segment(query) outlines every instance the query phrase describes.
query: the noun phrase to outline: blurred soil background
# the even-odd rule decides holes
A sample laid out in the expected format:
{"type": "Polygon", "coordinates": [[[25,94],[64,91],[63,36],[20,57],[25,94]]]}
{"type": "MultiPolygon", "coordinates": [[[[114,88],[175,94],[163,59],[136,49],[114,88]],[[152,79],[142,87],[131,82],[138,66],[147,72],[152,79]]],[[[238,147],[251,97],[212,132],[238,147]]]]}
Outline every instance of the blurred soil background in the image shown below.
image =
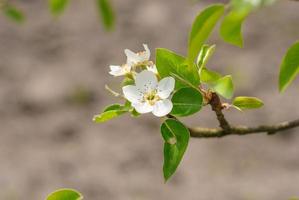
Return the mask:
{"type": "MultiPolygon", "coordinates": [[[[147,43],[152,50],[154,59],[154,48],[165,47],[185,55],[188,32],[194,18],[200,10],[210,2],[204,1],[193,3],[187,0],[113,0],[117,18],[116,30],[109,33],[105,32],[100,24],[94,1],[74,0],[59,19],[55,19],[49,14],[46,1],[28,0],[14,2],[26,12],[27,20],[21,25],[10,22],[2,16],[0,20],[0,200],[42,200],[49,192],[62,187],[69,187],[77,189],[83,193],[86,200],[183,200],[285,200],[292,196],[299,196],[299,128],[272,136],[260,134],[241,137],[237,136],[230,136],[220,139],[191,139],[187,152],[176,174],[168,183],[164,184],[162,173],[163,156],[162,152],[163,144],[159,131],[160,120],[149,114],[134,120],[127,115],[104,124],[93,124],[92,119],[93,115],[98,113],[107,105],[118,101],[103,89],[106,83],[117,90],[120,79],[111,77],[108,73],[110,64],[120,64],[126,61],[122,50],[127,48],[137,51],[142,50],[142,43],[147,43]]],[[[227,118],[234,124],[252,125],[274,123],[299,117],[298,96],[298,80],[283,94],[278,93],[278,75],[280,62],[287,48],[295,41],[299,39],[299,2],[281,0],[275,4],[252,14],[244,24],[245,47],[241,49],[226,44],[218,37],[217,30],[209,42],[217,44],[217,50],[209,65],[211,69],[218,70],[224,74],[232,74],[235,82],[236,95],[256,96],[264,100],[265,106],[259,110],[241,113],[235,110],[226,111],[227,118]]],[[[212,127],[218,126],[215,116],[207,106],[197,115],[183,120],[190,125],[198,125],[212,127]]]]}

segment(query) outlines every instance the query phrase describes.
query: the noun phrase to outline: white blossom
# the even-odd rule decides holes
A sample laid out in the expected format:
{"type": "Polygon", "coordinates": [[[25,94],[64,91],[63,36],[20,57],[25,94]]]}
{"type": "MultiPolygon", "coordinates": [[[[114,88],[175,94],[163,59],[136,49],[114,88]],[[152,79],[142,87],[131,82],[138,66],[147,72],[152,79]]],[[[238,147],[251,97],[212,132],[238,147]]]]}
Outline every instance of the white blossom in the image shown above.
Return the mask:
{"type": "Polygon", "coordinates": [[[123,76],[131,73],[131,68],[133,67],[129,66],[131,65],[125,64],[120,66],[116,65],[110,65],[110,70],[109,74],[113,75],[114,76],[123,76]]]}
{"type": "Polygon", "coordinates": [[[175,82],[174,78],[170,77],[166,77],[162,79],[162,80],[158,82],[157,77],[152,71],[145,70],[136,75],[135,84],[137,85],[128,85],[123,87],[123,92],[126,99],[131,102],[132,106],[135,108],[138,113],[147,113],[152,112],[156,116],[161,117],[166,115],[170,113],[173,107],[172,102],[168,99],[173,91],[174,90],[175,82]]]}
{"type": "Polygon", "coordinates": [[[125,54],[127,57],[127,64],[133,66],[143,65],[143,64],[147,65],[149,61],[150,57],[150,49],[149,49],[147,44],[143,44],[145,51],[140,51],[142,52],[135,53],[132,51],[128,49],[125,49],[125,54]]]}

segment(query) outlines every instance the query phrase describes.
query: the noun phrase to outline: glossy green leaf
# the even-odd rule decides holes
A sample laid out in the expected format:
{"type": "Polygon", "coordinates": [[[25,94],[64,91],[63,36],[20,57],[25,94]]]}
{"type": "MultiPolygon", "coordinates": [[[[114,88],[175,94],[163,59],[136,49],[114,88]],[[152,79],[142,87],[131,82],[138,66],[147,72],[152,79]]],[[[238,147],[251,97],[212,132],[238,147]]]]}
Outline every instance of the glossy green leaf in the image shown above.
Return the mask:
{"type": "Polygon", "coordinates": [[[200,75],[200,79],[202,83],[211,84],[215,82],[221,78],[223,76],[217,72],[210,70],[206,69],[208,68],[203,68],[201,71],[200,75]]]}
{"type": "Polygon", "coordinates": [[[118,104],[114,104],[109,106],[104,109],[103,113],[94,116],[93,119],[94,122],[99,123],[105,122],[112,119],[117,117],[129,111],[131,109],[127,106],[125,106],[118,104]]]}
{"type": "Polygon", "coordinates": [[[216,45],[208,46],[210,45],[203,45],[197,58],[197,64],[199,71],[200,72],[203,67],[206,67],[206,65],[209,59],[213,54],[216,48],[216,45]]]}
{"type": "Polygon", "coordinates": [[[56,191],[47,196],[46,200],[82,200],[83,198],[83,197],[78,191],[71,189],[60,189],[56,191]]]}
{"type": "Polygon", "coordinates": [[[115,16],[110,0],[97,0],[97,5],[99,13],[101,17],[102,21],[103,24],[106,29],[106,30],[110,30],[114,28],[115,20],[115,16]]]}
{"type": "Polygon", "coordinates": [[[56,16],[57,16],[63,13],[67,6],[69,2],[69,0],[50,0],[48,1],[49,7],[49,8],[52,14],[56,16]]]}
{"type": "Polygon", "coordinates": [[[288,87],[291,82],[295,79],[299,72],[299,42],[297,42],[291,46],[288,50],[284,58],[280,67],[279,80],[279,90],[282,92],[288,87]]]}
{"type": "MultiPolygon", "coordinates": [[[[161,78],[165,78],[164,77],[176,75],[182,79],[184,79],[189,83],[196,87],[199,85],[200,81],[199,82],[199,77],[196,66],[194,65],[190,68],[187,63],[187,61],[184,57],[177,54],[169,50],[160,48],[162,49],[156,49],[156,63],[157,69],[161,78]]],[[[188,86],[185,81],[176,81],[176,89],[188,86]]]]}
{"type": "Polygon", "coordinates": [[[239,96],[234,99],[232,104],[236,107],[241,110],[252,109],[256,109],[262,107],[264,105],[262,101],[259,99],[255,97],[239,96]]]}
{"type": "Polygon", "coordinates": [[[175,92],[172,98],[173,108],[171,112],[172,115],[179,116],[179,117],[188,116],[193,114],[197,112],[202,108],[203,98],[200,92],[197,90],[193,88],[188,88],[182,88],[175,92]]]}
{"type": "Polygon", "coordinates": [[[208,38],[215,26],[218,21],[223,14],[224,10],[224,5],[222,4],[214,4],[204,9],[196,18],[192,26],[192,28],[189,36],[188,49],[188,54],[189,64],[193,63],[206,39],[208,38]]]}
{"type": "Polygon", "coordinates": [[[180,122],[174,119],[168,119],[162,124],[161,129],[162,136],[165,142],[164,143],[164,161],[163,170],[165,181],[166,181],[173,175],[181,161],[184,154],[188,145],[190,134],[188,129],[180,122]]]}
{"type": "Polygon", "coordinates": [[[24,22],[25,18],[23,13],[22,12],[22,11],[11,5],[6,5],[3,7],[3,11],[6,17],[18,23],[20,23],[24,22]]]}
{"type": "Polygon", "coordinates": [[[215,82],[213,84],[212,89],[217,93],[227,99],[228,99],[232,98],[234,90],[234,88],[232,78],[230,75],[228,75],[219,79],[215,82]]]}

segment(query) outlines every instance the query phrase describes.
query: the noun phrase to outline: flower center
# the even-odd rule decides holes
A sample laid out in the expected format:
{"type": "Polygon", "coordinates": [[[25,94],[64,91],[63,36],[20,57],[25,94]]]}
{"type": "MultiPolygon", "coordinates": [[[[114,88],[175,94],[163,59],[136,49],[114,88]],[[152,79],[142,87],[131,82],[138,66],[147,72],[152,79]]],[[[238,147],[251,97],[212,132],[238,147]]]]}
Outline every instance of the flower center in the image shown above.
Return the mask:
{"type": "Polygon", "coordinates": [[[153,106],[156,102],[160,100],[160,98],[157,94],[157,91],[155,90],[153,90],[145,94],[144,95],[144,101],[148,103],[149,105],[153,106]]]}

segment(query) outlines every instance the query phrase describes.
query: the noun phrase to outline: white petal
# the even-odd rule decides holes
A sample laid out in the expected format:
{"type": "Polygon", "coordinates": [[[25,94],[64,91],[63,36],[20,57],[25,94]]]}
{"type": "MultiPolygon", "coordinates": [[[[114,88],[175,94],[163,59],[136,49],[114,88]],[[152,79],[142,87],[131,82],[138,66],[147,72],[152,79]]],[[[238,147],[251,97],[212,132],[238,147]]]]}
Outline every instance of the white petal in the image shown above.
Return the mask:
{"type": "Polygon", "coordinates": [[[143,95],[137,87],[132,85],[127,85],[122,88],[125,98],[131,102],[132,103],[139,103],[142,99],[143,95]]]}
{"type": "Polygon", "coordinates": [[[137,112],[142,114],[144,113],[148,113],[153,111],[153,106],[152,106],[145,102],[146,103],[133,103],[132,105],[136,110],[137,112]]]}
{"type": "Polygon", "coordinates": [[[167,77],[165,78],[164,78],[159,82],[158,87],[158,96],[163,99],[164,99],[168,98],[171,93],[174,89],[175,85],[175,79],[171,77],[167,77]]]}
{"type": "Polygon", "coordinates": [[[144,57],[144,61],[148,61],[150,58],[151,52],[150,54],[150,49],[149,49],[147,44],[143,44],[143,46],[145,50],[144,55],[143,53],[144,57]]]}
{"type": "Polygon", "coordinates": [[[135,63],[140,62],[140,60],[139,55],[138,55],[130,50],[129,49],[125,49],[125,51],[124,51],[127,57],[127,63],[135,63]]]}
{"type": "Polygon", "coordinates": [[[152,66],[147,66],[147,70],[151,71],[156,74],[158,74],[158,72],[156,66],[157,65],[150,65],[152,66]]]}
{"type": "Polygon", "coordinates": [[[111,65],[110,66],[110,70],[112,70],[108,73],[114,76],[121,76],[126,74],[126,73],[121,66],[111,65]]]}
{"type": "Polygon", "coordinates": [[[164,99],[164,100],[157,101],[155,104],[152,112],[155,116],[160,117],[164,116],[170,113],[173,107],[173,106],[172,102],[168,99],[164,99]]]}
{"type": "Polygon", "coordinates": [[[158,82],[156,75],[152,72],[147,70],[145,70],[140,73],[136,75],[136,79],[135,80],[136,86],[142,90],[143,91],[148,91],[153,90],[157,88],[158,82]]]}

